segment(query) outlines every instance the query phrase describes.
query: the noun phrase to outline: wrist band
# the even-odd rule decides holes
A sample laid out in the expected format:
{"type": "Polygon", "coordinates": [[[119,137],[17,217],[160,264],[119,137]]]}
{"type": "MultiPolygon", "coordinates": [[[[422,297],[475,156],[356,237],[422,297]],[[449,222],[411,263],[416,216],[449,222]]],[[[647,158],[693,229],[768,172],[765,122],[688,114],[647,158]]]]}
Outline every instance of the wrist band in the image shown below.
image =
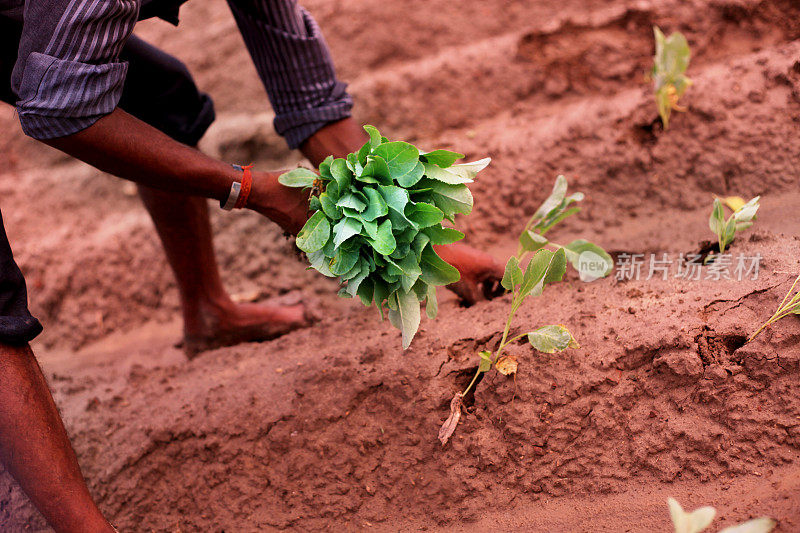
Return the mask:
{"type": "Polygon", "coordinates": [[[241,208],[245,207],[252,185],[252,179],[251,170],[253,165],[242,166],[234,164],[231,166],[237,170],[243,171],[242,181],[232,183],[229,195],[225,202],[220,202],[221,209],[230,211],[235,208],[241,208]]]}

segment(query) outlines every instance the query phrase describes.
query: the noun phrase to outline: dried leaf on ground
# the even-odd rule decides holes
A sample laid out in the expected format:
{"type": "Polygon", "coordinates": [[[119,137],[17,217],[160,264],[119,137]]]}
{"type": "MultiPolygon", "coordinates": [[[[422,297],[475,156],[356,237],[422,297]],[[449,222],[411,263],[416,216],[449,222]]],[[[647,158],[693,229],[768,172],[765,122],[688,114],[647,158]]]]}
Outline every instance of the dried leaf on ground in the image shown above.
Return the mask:
{"type": "Polygon", "coordinates": [[[461,417],[461,410],[463,403],[463,398],[462,393],[456,393],[456,394],[451,401],[450,410],[450,415],[444,423],[439,431],[438,438],[444,447],[454,432],[461,417]]]}
{"type": "Polygon", "coordinates": [[[497,371],[506,376],[516,373],[518,368],[518,362],[516,357],[512,355],[508,355],[500,358],[495,364],[497,371]]]}

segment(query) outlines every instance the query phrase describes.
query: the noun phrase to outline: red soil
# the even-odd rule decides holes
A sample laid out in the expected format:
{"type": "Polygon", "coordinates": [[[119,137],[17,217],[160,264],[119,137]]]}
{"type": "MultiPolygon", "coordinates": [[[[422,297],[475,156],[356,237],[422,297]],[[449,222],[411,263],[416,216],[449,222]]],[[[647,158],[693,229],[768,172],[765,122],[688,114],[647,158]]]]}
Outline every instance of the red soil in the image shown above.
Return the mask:
{"type": "MultiPolygon", "coordinates": [[[[477,363],[476,353],[497,343],[510,300],[506,297],[464,309],[450,296],[443,298],[438,320],[425,322],[409,351],[401,352],[398,332],[353,301],[336,299],[333,283],[304,270],[279,230],[252,213],[214,213],[220,260],[232,292],[271,296],[297,289],[320,299],[324,317],[317,326],[270,342],[216,350],[189,362],[172,346],[179,333],[176,290],[147,216],[125,185],[13,135],[4,140],[8,171],[0,176],[0,199],[10,238],[29,280],[32,308],[47,328],[36,346],[91,487],[103,510],[125,531],[261,531],[275,528],[364,530],[669,531],[665,498],[672,494],[688,508],[714,504],[720,511],[717,527],[763,514],[779,519],[779,531],[800,531],[800,322],[794,317],[781,321],[750,345],[742,341],[772,313],[800,269],[800,134],[800,8],[792,1],[710,0],[651,2],[368,2],[312,0],[307,5],[317,16],[356,98],[358,118],[426,146],[449,147],[494,160],[473,188],[477,209],[461,222],[470,242],[506,258],[524,219],[545,198],[558,172],[587,195],[583,211],[552,234],[561,243],[583,236],[611,250],[672,255],[693,252],[709,235],[707,222],[712,195],[763,196],[758,222],[735,242],[731,252],[764,257],[757,281],[603,280],[583,285],[574,274],[522,308],[516,328],[565,323],[583,346],[559,355],[542,355],[523,344],[513,347],[521,362],[516,380],[491,373],[482,381],[451,442],[443,449],[435,438],[454,393],[465,386],[477,363]],[[685,32],[695,53],[688,73],[695,82],[684,99],[690,111],[674,115],[669,132],[660,130],[645,73],[651,58],[651,25],[685,32]],[[41,191],[34,199],[20,192],[18,182],[41,191]],[[101,201],[92,207],[83,201],[88,191],[101,201]]],[[[264,169],[297,162],[269,130],[265,99],[223,2],[188,3],[179,30],[158,22],[143,23],[141,34],[182,57],[217,100],[221,118],[203,148],[231,160],[257,159],[264,169]],[[249,74],[234,89],[226,77],[235,69],[249,74]]],[[[7,531],[40,530],[44,523],[5,474],[0,477],[0,522],[7,531]]],[[[2,125],[17,132],[10,110],[3,108],[2,125]]]]}

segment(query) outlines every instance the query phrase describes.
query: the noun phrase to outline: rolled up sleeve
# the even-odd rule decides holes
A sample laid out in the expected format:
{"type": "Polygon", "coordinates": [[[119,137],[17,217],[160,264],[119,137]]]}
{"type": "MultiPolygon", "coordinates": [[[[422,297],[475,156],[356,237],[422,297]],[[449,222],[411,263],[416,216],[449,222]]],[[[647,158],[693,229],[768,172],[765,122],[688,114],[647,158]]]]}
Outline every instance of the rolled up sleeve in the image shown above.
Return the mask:
{"type": "Polygon", "coordinates": [[[259,75],[264,85],[275,113],[274,126],[277,132],[284,137],[291,148],[297,148],[309,137],[326,124],[350,116],[353,102],[346,89],[346,84],[337,79],[329,48],[318,25],[308,12],[291,0],[228,0],[230,6],[259,75]]]}
{"type": "Polygon", "coordinates": [[[17,108],[23,130],[27,135],[40,140],[71,135],[88,127],[115,109],[121,96],[127,71],[127,64],[118,60],[119,54],[135,24],[139,7],[138,0],[28,0],[18,58],[12,77],[12,85],[18,97],[17,108]]]}

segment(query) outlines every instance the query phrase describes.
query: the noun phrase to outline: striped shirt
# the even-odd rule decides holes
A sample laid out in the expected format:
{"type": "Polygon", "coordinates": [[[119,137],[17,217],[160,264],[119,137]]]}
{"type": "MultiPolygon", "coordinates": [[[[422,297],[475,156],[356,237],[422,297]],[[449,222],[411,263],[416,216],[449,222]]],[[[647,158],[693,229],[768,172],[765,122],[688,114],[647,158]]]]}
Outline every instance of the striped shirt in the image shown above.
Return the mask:
{"type": "MultiPolygon", "coordinates": [[[[12,74],[11,85],[18,98],[17,108],[23,131],[33,138],[47,139],[69,135],[86,128],[115,109],[120,99],[127,71],[127,64],[118,58],[138,19],[157,16],[177,24],[177,9],[184,0],[0,0],[0,16],[23,23],[17,59],[12,74]]],[[[275,112],[274,127],[294,149],[325,124],[349,116],[352,103],[345,84],[337,79],[328,47],[315,20],[293,0],[227,0],[275,112]]]]}

